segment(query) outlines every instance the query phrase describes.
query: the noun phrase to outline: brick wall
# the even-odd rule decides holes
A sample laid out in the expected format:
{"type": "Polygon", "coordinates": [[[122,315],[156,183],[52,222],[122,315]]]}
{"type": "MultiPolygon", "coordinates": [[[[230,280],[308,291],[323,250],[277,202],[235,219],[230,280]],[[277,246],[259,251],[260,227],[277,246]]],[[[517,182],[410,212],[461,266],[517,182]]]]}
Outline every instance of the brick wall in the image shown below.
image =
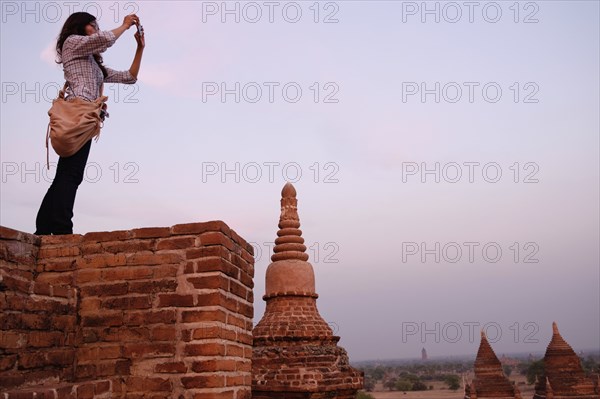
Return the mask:
{"type": "Polygon", "coordinates": [[[81,235],[37,237],[5,228],[0,228],[0,386],[3,398],[147,398],[244,399],[250,397],[252,344],[253,288],[253,264],[252,247],[221,221],[178,225],[168,228],[149,228],[81,235]]]}

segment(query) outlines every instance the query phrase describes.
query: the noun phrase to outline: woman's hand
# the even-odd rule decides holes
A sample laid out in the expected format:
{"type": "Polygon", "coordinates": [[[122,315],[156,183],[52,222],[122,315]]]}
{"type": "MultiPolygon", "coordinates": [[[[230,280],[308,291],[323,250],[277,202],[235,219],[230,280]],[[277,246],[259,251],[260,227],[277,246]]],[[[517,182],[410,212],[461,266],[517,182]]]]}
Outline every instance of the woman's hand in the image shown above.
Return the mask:
{"type": "Polygon", "coordinates": [[[131,26],[136,24],[139,23],[139,19],[136,14],[131,14],[124,17],[123,24],[121,25],[125,26],[126,29],[129,29],[131,26]]]}
{"type": "MultiPolygon", "coordinates": [[[[134,59],[131,66],[129,70],[130,74],[137,80],[138,73],[140,68],[142,55],[144,50],[145,44],[145,35],[143,29],[141,35],[139,29],[134,35],[134,37],[137,43],[137,48],[135,54],[134,59]]],[[[136,17],[136,24],[140,24],[139,18],[136,17]]]]}
{"type": "Polygon", "coordinates": [[[140,35],[139,31],[134,34],[135,41],[136,39],[138,49],[143,49],[145,46],[145,36],[144,34],[140,35]]]}
{"type": "Polygon", "coordinates": [[[139,23],[139,19],[136,14],[132,14],[125,16],[122,25],[117,28],[112,30],[112,31],[117,39],[123,34],[125,30],[128,30],[131,26],[139,23]]]}
{"type": "Polygon", "coordinates": [[[143,29],[142,28],[141,35],[139,28],[141,25],[139,18],[136,17],[136,22],[138,29],[136,33],[135,32],[134,37],[137,43],[137,47],[139,51],[139,49],[144,49],[145,45],[145,37],[143,29]]]}

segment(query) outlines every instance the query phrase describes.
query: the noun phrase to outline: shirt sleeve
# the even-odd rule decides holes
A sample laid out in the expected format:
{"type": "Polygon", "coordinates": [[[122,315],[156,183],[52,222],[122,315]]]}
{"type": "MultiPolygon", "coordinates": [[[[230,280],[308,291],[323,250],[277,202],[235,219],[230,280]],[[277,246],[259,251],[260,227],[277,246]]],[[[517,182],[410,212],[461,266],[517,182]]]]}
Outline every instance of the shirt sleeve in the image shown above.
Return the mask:
{"type": "Polygon", "coordinates": [[[63,47],[70,50],[74,56],[86,56],[103,52],[115,43],[116,37],[114,33],[110,31],[102,31],[89,36],[71,35],[66,39],[63,47]]]}
{"type": "Polygon", "coordinates": [[[108,74],[104,79],[104,82],[109,83],[113,83],[132,84],[136,83],[137,79],[127,70],[123,71],[118,71],[105,67],[108,74]]]}

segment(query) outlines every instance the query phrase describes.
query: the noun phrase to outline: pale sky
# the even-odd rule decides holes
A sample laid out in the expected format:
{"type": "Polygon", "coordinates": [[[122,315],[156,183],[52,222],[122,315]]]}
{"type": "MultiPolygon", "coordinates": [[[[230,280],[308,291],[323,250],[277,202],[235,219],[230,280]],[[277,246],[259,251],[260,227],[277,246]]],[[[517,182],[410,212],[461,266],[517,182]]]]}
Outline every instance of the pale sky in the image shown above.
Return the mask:
{"type": "MultiPolygon", "coordinates": [[[[550,339],[553,320],[576,351],[600,349],[599,166],[599,1],[472,2],[410,2],[394,1],[202,2],[198,1],[82,2],[36,2],[2,1],[0,150],[2,169],[0,225],[32,233],[35,229],[35,216],[55,170],[44,170],[47,111],[63,82],[62,69],[53,62],[56,37],[70,12],[85,10],[97,16],[101,29],[115,29],[128,12],[136,12],[145,28],[147,43],[138,82],[133,86],[106,84],[110,114],[98,142],[93,143],[84,181],[77,194],[74,223],[76,233],[171,225],[221,219],[256,247],[255,322],[264,313],[264,276],[278,225],[280,190],[288,179],[296,185],[303,233],[316,274],[319,311],[335,329],[352,360],[418,357],[423,346],[431,356],[476,354],[479,329],[485,326],[496,353],[543,352],[550,339]]],[[[103,54],[105,64],[114,69],[128,69],[136,46],[132,28],[103,54]]]]}

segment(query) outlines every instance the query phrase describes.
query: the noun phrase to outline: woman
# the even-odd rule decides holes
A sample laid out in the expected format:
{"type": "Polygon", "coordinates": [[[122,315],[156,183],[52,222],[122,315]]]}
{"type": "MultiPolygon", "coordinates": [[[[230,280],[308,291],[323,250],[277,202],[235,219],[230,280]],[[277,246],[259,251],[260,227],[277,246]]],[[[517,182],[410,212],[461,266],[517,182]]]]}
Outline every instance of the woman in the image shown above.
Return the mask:
{"type": "MultiPolygon", "coordinates": [[[[132,84],[136,82],[145,43],[144,35],[136,32],[134,36],[138,46],[131,67],[126,71],[116,71],[104,66],[100,54],[115,43],[118,38],[133,25],[139,25],[139,19],[134,13],[125,17],[122,25],[111,31],[101,31],[94,16],[85,12],[77,12],[69,16],[64,25],[58,38],[56,48],[59,57],[57,62],[63,64],[64,77],[68,84],[66,98],[77,97],[94,102],[99,96],[102,82],[132,84]]],[[[74,203],[77,189],[82,181],[91,145],[91,139],[81,149],[72,156],[59,158],[56,175],[43,200],[36,219],[36,235],[61,234],[72,234],[73,226],[72,220],[74,203]]]]}

